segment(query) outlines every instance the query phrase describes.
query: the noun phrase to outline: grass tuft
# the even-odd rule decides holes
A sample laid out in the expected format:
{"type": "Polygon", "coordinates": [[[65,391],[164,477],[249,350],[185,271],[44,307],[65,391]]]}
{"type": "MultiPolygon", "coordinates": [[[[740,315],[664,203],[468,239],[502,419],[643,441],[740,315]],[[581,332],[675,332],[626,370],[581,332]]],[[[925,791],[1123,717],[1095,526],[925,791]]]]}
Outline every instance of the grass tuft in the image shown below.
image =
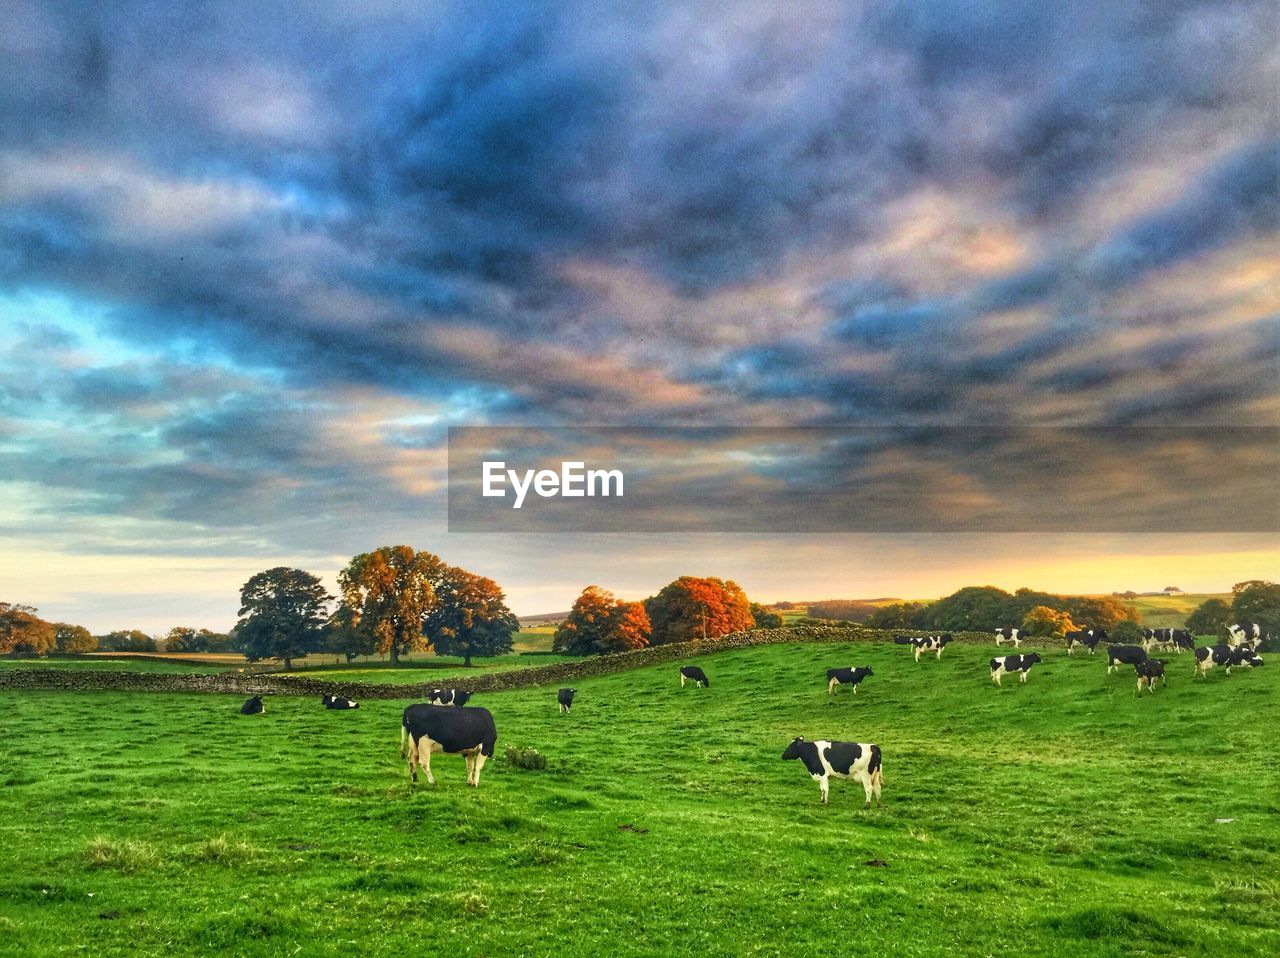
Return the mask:
{"type": "Polygon", "coordinates": [[[108,869],[128,873],[135,873],[152,870],[160,867],[164,864],[164,860],[158,851],[151,845],[142,841],[129,839],[113,840],[98,836],[90,842],[84,853],[87,867],[94,869],[108,869]]]}

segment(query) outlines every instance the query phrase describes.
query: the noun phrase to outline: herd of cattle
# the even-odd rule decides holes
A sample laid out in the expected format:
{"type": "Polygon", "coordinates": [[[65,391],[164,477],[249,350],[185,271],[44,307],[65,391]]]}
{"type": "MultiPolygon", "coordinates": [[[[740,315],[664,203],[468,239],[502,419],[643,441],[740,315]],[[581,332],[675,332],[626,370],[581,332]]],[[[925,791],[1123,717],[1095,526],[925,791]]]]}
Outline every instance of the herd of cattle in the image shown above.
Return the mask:
{"type": "MultiPolygon", "coordinates": [[[[432,689],[426,703],[407,706],[402,716],[400,757],[408,759],[411,782],[416,783],[420,766],[429,784],[436,784],[429,763],[433,753],[461,754],[465,759],[467,784],[477,788],[483,765],[494,753],[497,735],[494,719],[488,709],[466,706],[472,693],[459,689],[432,689]]],[[[1205,676],[1213,667],[1255,667],[1264,664],[1256,646],[1268,637],[1258,624],[1241,623],[1227,627],[1229,639],[1216,645],[1197,647],[1189,631],[1178,629],[1144,629],[1142,645],[1108,645],[1108,675],[1123,665],[1133,666],[1139,694],[1144,688],[1154,693],[1156,683],[1164,683],[1167,660],[1149,658],[1150,650],[1192,651],[1196,660],[1192,675],[1205,676]]],[[[800,760],[820,788],[821,802],[827,804],[831,777],[857,780],[864,786],[866,808],[881,801],[883,762],[879,744],[825,740],[809,741],[796,736],[781,756],[783,760],[800,760]]],[[[999,686],[1003,675],[1016,673],[1024,684],[1032,667],[1043,660],[1040,654],[1034,652],[999,655],[988,660],[992,683],[999,686]]],[[[893,642],[911,646],[917,664],[922,653],[933,652],[939,660],[953,636],[944,634],[929,636],[896,635],[893,642]]],[[[852,685],[854,692],[863,680],[875,674],[869,666],[833,668],[827,671],[828,693],[833,696],[841,685],[852,685]]],[[[1067,654],[1082,646],[1092,654],[1108,637],[1105,629],[1084,629],[1066,633],[1067,654]]],[[[678,672],[682,689],[689,682],[708,689],[711,683],[699,666],[682,666],[678,672]]],[[[1010,643],[1017,649],[1027,634],[1018,628],[995,629],[995,645],[1010,643]]],[[[358,702],[326,693],[321,700],[326,709],[359,709],[358,702]]],[[[570,712],[576,689],[560,688],[556,697],[561,714],[570,712]]],[[[260,714],[266,711],[261,696],[253,696],[241,707],[242,714],[260,714]]]]}

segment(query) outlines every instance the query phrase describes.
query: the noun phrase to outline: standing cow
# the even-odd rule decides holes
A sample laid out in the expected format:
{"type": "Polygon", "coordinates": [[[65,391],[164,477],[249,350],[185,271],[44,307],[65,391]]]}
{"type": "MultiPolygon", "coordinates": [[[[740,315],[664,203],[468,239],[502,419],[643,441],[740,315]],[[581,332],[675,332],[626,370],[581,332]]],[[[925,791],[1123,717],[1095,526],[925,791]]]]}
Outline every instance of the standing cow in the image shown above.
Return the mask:
{"type": "Polygon", "coordinates": [[[801,760],[813,779],[819,783],[822,804],[828,804],[829,777],[852,778],[863,783],[865,794],[865,808],[870,808],[873,794],[878,807],[881,803],[881,790],[883,782],[881,752],[878,744],[856,743],[821,740],[809,742],[802,737],[795,737],[781,756],[783,760],[801,760]]]}
{"type": "Polygon", "coordinates": [[[995,644],[999,646],[1007,642],[1013,645],[1015,648],[1020,647],[1021,640],[1026,637],[1026,631],[1015,627],[1002,627],[994,630],[995,640],[995,644]]]}
{"type": "Polygon", "coordinates": [[[1073,655],[1075,646],[1079,645],[1087,648],[1090,655],[1093,655],[1098,644],[1107,640],[1108,636],[1106,629],[1069,630],[1065,635],[1068,655],[1073,655]]]}
{"type": "Polygon", "coordinates": [[[857,667],[853,668],[834,668],[827,671],[829,694],[834,694],[840,684],[849,684],[853,686],[854,695],[856,694],[858,686],[863,679],[874,674],[870,667],[857,667]]]}
{"type": "Polygon", "coordinates": [[[1228,634],[1227,644],[1233,648],[1247,642],[1256,646],[1263,639],[1263,629],[1260,624],[1251,622],[1241,622],[1225,626],[1228,634]]]}
{"type": "Polygon", "coordinates": [[[571,688],[560,688],[557,697],[561,714],[566,714],[570,712],[576,690],[571,688]]]}
{"type": "Polygon", "coordinates": [[[1164,667],[1167,664],[1166,660],[1150,659],[1144,662],[1136,663],[1134,667],[1137,678],[1136,696],[1145,687],[1154,695],[1156,682],[1167,683],[1164,667]]]}
{"type": "Polygon", "coordinates": [[[1015,654],[991,658],[989,664],[993,684],[1001,686],[1001,678],[1003,674],[1017,672],[1020,676],[1020,683],[1026,683],[1031,667],[1041,661],[1041,657],[1037,652],[1028,654],[1015,654]]]}
{"type": "Polygon", "coordinates": [[[403,712],[401,738],[403,755],[406,739],[408,744],[407,753],[411,782],[417,783],[417,767],[421,766],[429,784],[436,784],[430,766],[431,753],[462,754],[465,759],[468,786],[478,787],[480,773],[486,760],[493,756],[497,735],[494,721],[490,712],[483,708],[458,708],[428,704],[418,704],[407,707],[403,712]]]}
{"type": "Polygon", "coordinates": [[[685,685],[686,681],[691,681],[696,683],[697,687],[702,688],[709,688],[709,681],[705,673],[700,667],[694,666],[684,666],[680,668],[680,682],[682,689],[685,685]]]}
{"type": "Polygon", "coordinates": [[[1116,670],[1120,664],[1133,665],[1146,661],[1148,657],[1147,652],[1139,646],[1129,645],[1113,645],[1108,648],[1108,675],[1116,670]]]}

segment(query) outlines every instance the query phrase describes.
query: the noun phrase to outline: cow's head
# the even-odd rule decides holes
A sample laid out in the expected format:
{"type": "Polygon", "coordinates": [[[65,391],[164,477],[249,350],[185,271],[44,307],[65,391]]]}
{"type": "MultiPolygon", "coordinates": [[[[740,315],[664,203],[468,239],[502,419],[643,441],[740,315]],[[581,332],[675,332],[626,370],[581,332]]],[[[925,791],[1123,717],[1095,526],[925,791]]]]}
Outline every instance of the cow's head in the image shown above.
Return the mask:
{"type": "Polygon", "coordinates": [[[1029,665],[1041,662],[1042,660],[1041,656],[1037,653],[1032,652],[1023,656],[1024,662],[1029,665]]]}
{"type": "Polygon", "coordinates": [[[454,695],[454,703],[458,706],[463,706],[468,702],[472,695],[472,692],[461,690],[455,690],[454,695]]]}
{"type": "Polygon", "coordinates": [[[864,667],[857,667],[856,671],[860,671],[864,676],[870,676],[874,675],[872,668],[869,665],[864,667]]]}
{"type": "Polygon", "coordinates": [[[793,739],[784,752],[781,757],[784,760],[799,759],[801,754],[801,746],[804,742],[803,737],[798,736],[793,739]]]}

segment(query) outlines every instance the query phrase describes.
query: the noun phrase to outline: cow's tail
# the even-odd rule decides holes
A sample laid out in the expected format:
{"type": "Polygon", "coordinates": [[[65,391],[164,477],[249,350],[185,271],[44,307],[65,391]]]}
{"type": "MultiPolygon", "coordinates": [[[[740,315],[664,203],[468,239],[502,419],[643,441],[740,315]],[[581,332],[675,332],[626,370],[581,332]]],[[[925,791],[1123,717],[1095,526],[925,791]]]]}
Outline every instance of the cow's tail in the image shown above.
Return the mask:
{"type": "Polygon", "coordinates": [[[873,743],[870,747],[871,756],[868,770],[873,780],[879,783],[882,788],[884,784],[882,757],[880,747],[873,743]]]}

